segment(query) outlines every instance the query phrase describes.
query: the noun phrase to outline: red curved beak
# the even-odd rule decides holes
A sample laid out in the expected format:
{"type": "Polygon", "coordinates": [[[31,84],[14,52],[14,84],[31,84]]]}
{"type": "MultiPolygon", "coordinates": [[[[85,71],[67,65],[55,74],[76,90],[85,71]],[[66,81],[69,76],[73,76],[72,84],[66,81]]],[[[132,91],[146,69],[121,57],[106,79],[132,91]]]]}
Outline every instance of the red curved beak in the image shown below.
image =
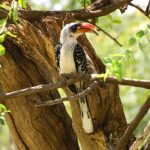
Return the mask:
{"type": "Polygon", "coordinates": [[[91,32],[91,31],[97,35],[98,35],[98,33],[95,26],[89,23],[80,23],[80,26],[77,30],[77,32],[83,33],[87,32],[91,32]]]}

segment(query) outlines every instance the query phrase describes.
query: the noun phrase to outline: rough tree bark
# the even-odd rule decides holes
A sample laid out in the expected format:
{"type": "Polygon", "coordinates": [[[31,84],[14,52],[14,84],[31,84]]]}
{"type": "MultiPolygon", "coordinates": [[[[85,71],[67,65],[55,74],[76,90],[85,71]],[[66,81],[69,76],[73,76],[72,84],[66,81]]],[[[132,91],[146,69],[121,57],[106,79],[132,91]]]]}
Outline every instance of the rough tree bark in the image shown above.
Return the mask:
{"type": "MultiPolygon", "coordinates": [[[[30,149],[34,150],[39,149],[59,149],[60,147],[65,150],[68,149],[79,149],[76,137],[71,125],[71,120],[67,113],[63,104],[59,105],[49,108],[47,107],[38,109],[34,107],[35,101],[42,101],[52,99],[60,96],[56,90],[48,92],[27,96],[17,98],[6,101],[4,103],[11,112],[6,114],[6,120],[8,124],[13,140],[17,149],[21,150],[26,149],[30,149]]],[[[52,82],[52,75],[54,71],[52,73],[52,68],[55,63],[48,59],[48,55],[45,50],[51,49],[51,46],[47,39],[42,35],[40,31],[30,24],[22,21],[19,27],[15,27],[13,28],[18,36],[14,41],[8,40],[6,41],[5,45],[7,49],[6,55],[0,58],[0,63],[2,66],[0,73],[0,81],[2,88],[3,92],[15,90],[43,83],[47,83],[52,82]]],[[[52,51],[49,51],[49,55],[53,56],[52,51]]]]}
{"type": "MultiPolygon", "coordinates": [[[[88,101],[94,123],[95,131],[94,133],[89,135],[85,134],[82,128],[78,101],[71,102],[72,118],[74,132],[71,125],[71,120],[67,113],[63,104],[59,104],[51,107],[35,108],[34,104],[39,101],[44,101],[61,97],[56,90],[48,92],[31,95],[3,101],[3,102],[12,112],[6,114],[6,119],[13,139],[17,149],[28,149],[32,150],[41,149],[46,149],[55,150],[62,149],[67,150],[79,149],[76,136],[77,135],[81,145],[84,150],[102,150],[110,147],[109,142],[115,143],[122,135],[126,129],[127,125],[119,95],[119,90],[117,85],[113,84],[107,84],[103,83],[100,83],[98,88],[88,95],[88,101]]],[[[0,58],[0,63],[2,66],[0,72],[0,84],[2,88],[2,92],[8,92],[28,87],[35,85],[57,81],[60,78],[54,60],[54,48],[58,41],[62,23],[62,17],[61,19],[53,17],[48,17],[38,21],[30,22],[26,20],[20,19],[20,23],[16,26],[12,24],[9,24],[9,30],[17,35],[17,38],[10,39],[10,38],[5,41],[6,53],[7,54],[0,58]]],[[[88,56],[90,65],[89,68],[89,72],[96,72],[101,73],[105,71],[105,67],[96,55],[94,50],[84,35],[78,40],[84,48],[88,56]]],[[[73,21],[75,18],[68,19],[66,17],[64,21],[73,21]]],[[[70,92],[65,88],[67,96],[70,92]]]]}

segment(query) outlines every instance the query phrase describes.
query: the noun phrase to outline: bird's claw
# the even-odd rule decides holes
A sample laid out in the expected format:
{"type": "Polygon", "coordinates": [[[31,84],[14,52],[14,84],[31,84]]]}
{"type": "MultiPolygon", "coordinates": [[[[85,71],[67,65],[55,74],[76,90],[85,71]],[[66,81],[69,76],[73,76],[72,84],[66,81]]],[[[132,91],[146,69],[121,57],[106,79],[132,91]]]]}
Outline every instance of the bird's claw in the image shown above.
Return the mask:
{"type": "Polygon", "coordinates": [[[67,78],[65,73],[61,74],[61,76],[62,86],[64,86],[66,84],[67,78]]]}
{"type": "Polygon", "coordinates": [[[64,78],[65,78],[67,74],[65,73],[61,73],[63,74],[59,74],[64,78]]]}

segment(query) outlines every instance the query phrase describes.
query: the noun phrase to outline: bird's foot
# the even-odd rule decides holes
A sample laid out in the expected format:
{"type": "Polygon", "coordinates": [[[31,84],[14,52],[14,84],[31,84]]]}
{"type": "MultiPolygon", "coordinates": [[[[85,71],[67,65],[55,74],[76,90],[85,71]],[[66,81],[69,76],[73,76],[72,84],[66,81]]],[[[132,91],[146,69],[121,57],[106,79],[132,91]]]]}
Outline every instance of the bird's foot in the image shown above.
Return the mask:
{"type": "Polygon", "coordinates": [[[66,73],[62,73],[61,75],[61,79],[62,85],[63,87],[65,85],[68,78],[66,77],[66,73]]]}
{"type": "Polygon", "coordinates": [[[61,73],[61,75],[60,73],[61,77],[66,78],[67,74],[65,73],[61,73]]]}
{"type": "Polygon", "coordinates": [[[73,72],[69,72],[71,73],[63,73],[60,75],[67,78],[67,79],[71,77],[73,77],[71,76],[75,73],[73,72]]]}

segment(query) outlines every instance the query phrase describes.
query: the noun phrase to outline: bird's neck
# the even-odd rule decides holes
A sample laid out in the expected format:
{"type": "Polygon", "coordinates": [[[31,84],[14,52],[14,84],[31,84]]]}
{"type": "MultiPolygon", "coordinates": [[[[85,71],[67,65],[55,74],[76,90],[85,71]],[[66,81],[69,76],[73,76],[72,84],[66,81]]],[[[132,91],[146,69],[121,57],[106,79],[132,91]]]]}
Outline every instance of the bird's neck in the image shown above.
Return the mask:
{"type": "Polygon", "coordinates": [[[63,45],[73,45],[77,43],[77,41],[76,37],[72,37],[69,35],[65,34],[61,34],[60,37],[60,43],[63,45]]]}

